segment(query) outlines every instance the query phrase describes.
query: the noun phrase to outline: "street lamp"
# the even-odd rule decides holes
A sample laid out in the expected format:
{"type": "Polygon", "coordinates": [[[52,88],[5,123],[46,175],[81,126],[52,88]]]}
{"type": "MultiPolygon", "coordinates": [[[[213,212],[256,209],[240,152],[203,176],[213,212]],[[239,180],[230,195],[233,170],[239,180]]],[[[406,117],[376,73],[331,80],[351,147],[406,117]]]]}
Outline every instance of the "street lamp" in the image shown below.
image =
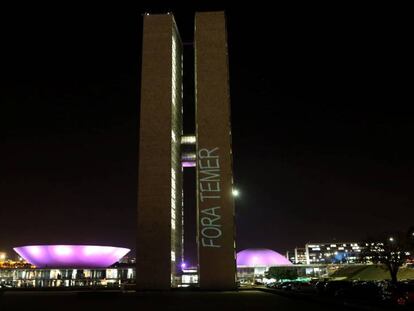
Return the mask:
{"type": "Polygon", "coordinates": [[[394,242],[394,238],[392,237],[390,237],[389,240],[390,242],[394,242]]]}
{"type": "Polygon", "coordinates": [[[239,194],[239,190],[235,189],[232,190],[232,194],[234,197],[238,197],[240,193],[239,194]]]}

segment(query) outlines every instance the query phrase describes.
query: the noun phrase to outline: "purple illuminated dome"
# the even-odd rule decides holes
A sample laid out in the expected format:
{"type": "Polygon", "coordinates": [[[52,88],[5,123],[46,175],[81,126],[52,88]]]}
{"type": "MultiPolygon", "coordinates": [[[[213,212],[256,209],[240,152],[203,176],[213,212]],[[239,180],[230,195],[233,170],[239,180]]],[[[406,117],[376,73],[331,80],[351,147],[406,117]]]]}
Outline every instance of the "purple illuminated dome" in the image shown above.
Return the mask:
{"type": "Polygon", "coordinates": [[[293,265],[287,258],[280,254],[272,250],[268,249],[247,249],[237,253],[237,267],[264,267],[284,265],[293,265]]]}
{"type": "Polygon", "coordinates": [[[51,268],[105,268],[110,266],[118,261],[130,251],[130,249],[117,247],[89,245],[35,245],[31,246],[26,246],[13,248],[20,256],[33,265],[40,268],[50,267],[51,268]]]}

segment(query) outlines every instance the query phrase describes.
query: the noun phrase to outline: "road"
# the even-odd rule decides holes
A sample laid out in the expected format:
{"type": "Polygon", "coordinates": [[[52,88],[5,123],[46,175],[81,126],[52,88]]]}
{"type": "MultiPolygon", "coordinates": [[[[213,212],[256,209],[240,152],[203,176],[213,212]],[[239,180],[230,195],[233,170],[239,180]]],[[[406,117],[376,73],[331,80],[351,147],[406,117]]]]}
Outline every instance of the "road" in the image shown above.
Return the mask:
{"type": "Polygon", "coordinates": [[[56,310],[60,311],[67,310],[75,311],[82,310],[94,311],[115,310],[157,310],[204,311],[234,310],[241,311],[280,310],[293,311],[297,310],[316,311],[334,310],[339,311],[353,309],[294,299],[256,290],[247,290],[235,292],[211,292],[189,291],[154,292],[135,293],[103,292],[85,292],[81,293],[73,292],[48,292],[44,291],[28,292],[6,292],[0,299],[0,311],[31,310],[56,310]]]}

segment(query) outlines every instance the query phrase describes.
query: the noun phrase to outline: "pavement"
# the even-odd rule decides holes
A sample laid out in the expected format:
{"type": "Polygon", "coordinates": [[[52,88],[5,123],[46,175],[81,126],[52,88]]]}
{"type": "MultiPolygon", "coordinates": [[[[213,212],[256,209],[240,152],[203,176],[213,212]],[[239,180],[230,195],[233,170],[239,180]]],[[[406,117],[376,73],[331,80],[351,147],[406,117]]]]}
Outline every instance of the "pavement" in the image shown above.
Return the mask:
{"type": "Polygon", "coordinates": [[[243,311],[254,311],[269,310],[276,311],[280,310],[293,311],[297,310],[316,311],[334,310],[338,311],[355,309],[350,307],[338,306],[332,307],[332,305],[277,295],[257,290],[244,290],[228,292],[213,292],[182,290],[176,290],[165,292],[132,292],[122,293],[118,291],[103,291],[99,292],[87,291],[80,292],[70,291],[59,292],[47,291],[6,291],[0,298],[0,311],[37,310],[57,310],[61,311],[68,310],[74,311],[83,310],[93,311],[118,310],[143,310],[147,311],[154,310],[207,311],[232,310],[243,311]]]}
{"type": "Polygon", "coordinates": [[[319,295],[315,293],[306,293],[300,292],[266,288],[265,286],[260,288],[256,288],[262,291],[276,295],[290,298],[296,300],[308,301],[322,304],[326,306],[330,305],[332,310],[337,310],[337,307],[347,307],[351,310],[377,311],[391,311],[398,310],[402,311],[407,310],[413,310],[414,306],[407,306],[403,307],[392,305],[379,301],[365,300],[345,298],[341,298],[329,296],[319,295]]]}

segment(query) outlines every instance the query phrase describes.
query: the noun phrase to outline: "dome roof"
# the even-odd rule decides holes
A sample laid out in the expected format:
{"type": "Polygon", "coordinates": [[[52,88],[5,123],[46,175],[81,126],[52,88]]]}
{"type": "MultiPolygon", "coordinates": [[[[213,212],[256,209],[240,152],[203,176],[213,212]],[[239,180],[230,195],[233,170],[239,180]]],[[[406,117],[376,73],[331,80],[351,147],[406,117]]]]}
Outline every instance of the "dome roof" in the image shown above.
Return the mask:
{"type": "Polygon", "coordinates": [[[131,249],[117,247],[90,245],[32,245],[28,246],[17,247],[13,249],[22,257],[30,263],[40,268],[49,267],[58,268],[56,267],[73,268],[105,268],[115,263],[128,253],[131,249]]]}
{"type": "Polygon", "coordinates": [[[245,266],[250,267],[259,266],[263,266],[268,267],[266,266],[289,265],[293,264],[284,256],[272,250],[268,249],[247,249],[241,251],[237,253],[237,266],[245,266]]]}

